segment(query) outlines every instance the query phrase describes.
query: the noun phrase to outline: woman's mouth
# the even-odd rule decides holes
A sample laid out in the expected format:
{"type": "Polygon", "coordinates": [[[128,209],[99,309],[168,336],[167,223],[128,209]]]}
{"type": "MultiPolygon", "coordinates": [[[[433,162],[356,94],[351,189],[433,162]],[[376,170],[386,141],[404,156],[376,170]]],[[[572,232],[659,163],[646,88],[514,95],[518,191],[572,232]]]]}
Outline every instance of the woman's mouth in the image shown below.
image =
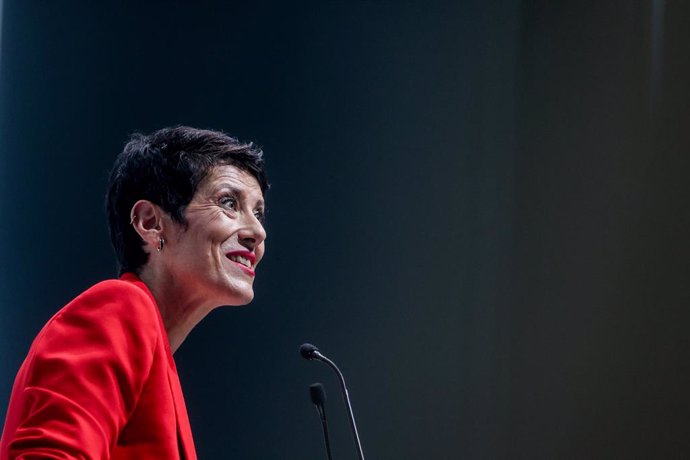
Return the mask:
{"type": "Polygon", "coordinates": [[[226,254],[226,256],[229,260],[233,262],[246,273],[252,276],[256,276],[253,268],[255,260],[255,254],[245,251],[239,251],[226,254]]]}
{"type": "Polygon", "coordinates": [[[252,265],[252,264],[250,260],[241,256],[237,255],[232,255],[228,257],[231,261],[242,264],[243,265],[251,269],[252,265]]]}

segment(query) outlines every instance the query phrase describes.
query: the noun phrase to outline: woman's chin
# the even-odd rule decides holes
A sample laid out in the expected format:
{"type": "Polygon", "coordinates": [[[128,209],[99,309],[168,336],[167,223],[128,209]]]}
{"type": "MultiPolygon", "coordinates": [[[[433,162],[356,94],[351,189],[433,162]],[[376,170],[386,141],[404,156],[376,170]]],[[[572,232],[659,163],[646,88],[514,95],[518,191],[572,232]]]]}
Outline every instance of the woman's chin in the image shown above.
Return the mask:
{"type": "Polygon", "coordinates": [[[225,296],[222,303],[219,305],[228,306],[244,306],[248,304],[253,300],[254,296],[253,290],[249,290],[248,292],[233,292],[231,296],[225,296]]]}

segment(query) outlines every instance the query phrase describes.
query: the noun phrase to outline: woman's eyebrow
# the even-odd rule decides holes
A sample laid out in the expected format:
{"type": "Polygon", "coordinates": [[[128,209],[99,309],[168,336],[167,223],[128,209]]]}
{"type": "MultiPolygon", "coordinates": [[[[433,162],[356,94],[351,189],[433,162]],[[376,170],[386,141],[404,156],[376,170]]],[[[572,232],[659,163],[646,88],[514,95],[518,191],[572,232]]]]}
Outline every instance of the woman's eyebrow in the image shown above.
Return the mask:
{"type": "Polygon", "coordinates": [[[236,194],[242,194],[242,190],[236,186],[233,185],[229,183],[221,183],[219,184],[218,184],[213,187],[216,192],[223,191],[221,190],[227,189],[236,194]]]}
{"type": "MultiPolygon", "coordinates": [[[[246,200],[247,195],[244,189],[237,186],[229,183],[224,182],[219,184],[218,184],[216,188],[215,193],[217,193],[225,189],[229,190],[233,195],[237,196],[243,200],[246,200]]],[[[263,198],[256,201],[255,207],[261,207],[265,206],[265,202],[263,198]]]]}

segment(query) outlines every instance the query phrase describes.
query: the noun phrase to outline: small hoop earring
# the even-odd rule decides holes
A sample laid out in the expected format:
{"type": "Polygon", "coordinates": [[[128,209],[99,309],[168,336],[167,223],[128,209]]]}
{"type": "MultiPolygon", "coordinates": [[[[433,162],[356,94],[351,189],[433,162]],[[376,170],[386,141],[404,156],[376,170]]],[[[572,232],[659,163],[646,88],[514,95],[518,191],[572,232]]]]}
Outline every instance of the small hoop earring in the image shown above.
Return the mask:
{"type": "Polygon", "coordinates": [[[159,244],[157,250],[157,252],[159,252],[163,249],[165,241],[161,236],[159,239],[159,244]]]}
{"type": "Polygon", "coordinates": [[[136,215],[133,215],[130,221],[130,225],[133,225],[136,218],[136,215]]]}

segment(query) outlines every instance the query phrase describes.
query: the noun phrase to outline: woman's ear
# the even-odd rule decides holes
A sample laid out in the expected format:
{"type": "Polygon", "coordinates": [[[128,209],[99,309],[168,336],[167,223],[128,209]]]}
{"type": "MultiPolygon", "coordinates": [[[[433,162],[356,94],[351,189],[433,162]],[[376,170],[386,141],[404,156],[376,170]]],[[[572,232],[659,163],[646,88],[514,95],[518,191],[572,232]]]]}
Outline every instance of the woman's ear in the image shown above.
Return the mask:
{"type": "Polygon", "coordinates": [[[156,248],[163,237],[163,211],[159,206],[147,200],[138,200],[132,207],[130,214],[130,222],[134,229],[140,236],[144,242],[152,248],[156,248]]]}

